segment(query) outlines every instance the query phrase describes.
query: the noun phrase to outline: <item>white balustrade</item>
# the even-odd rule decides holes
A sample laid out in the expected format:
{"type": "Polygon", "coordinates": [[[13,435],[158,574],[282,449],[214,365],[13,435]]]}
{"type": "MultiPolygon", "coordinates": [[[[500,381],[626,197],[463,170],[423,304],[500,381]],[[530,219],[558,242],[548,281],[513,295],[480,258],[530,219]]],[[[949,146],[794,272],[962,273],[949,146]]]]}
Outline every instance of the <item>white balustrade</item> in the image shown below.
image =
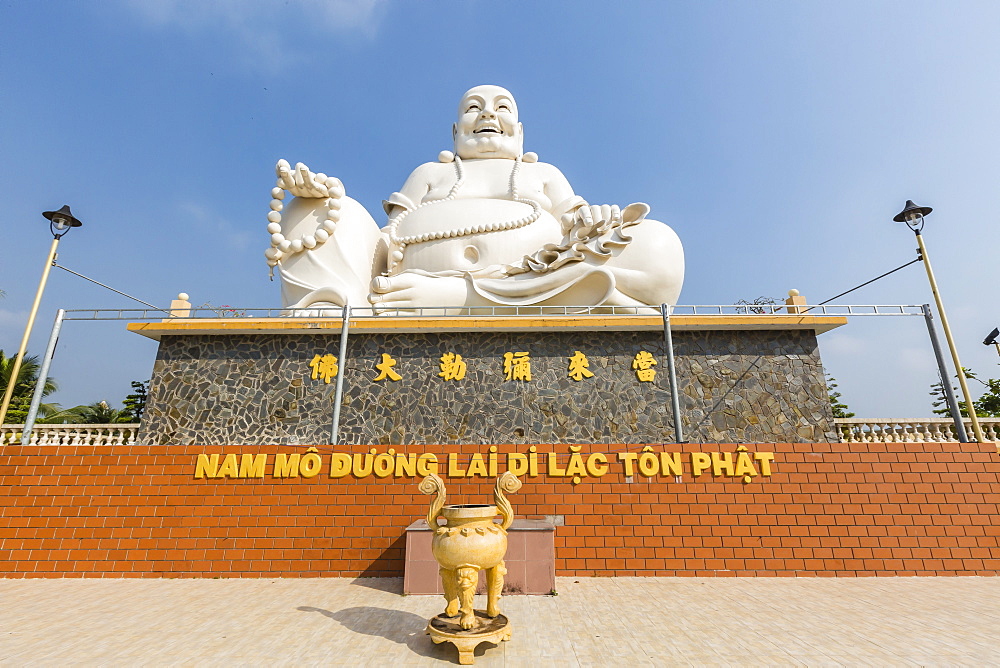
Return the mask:
{"type": "MultiPolygon", "coordinates": [[[[835,418],[835,427],[842,441],[850,443],[893,442],[904,442],[908,443],[957,441],[954,423],[951,418],[835,418]]],[[[36,424],[32,432],[31,445],[125,445],[134,444],[139,426],[138,422],[119,424],[36,424]]],[[[0,447],[20,443],[23,425],[8,424],[0,426],[0,447]]],[[[979,422],[987,440],[1000,442],[1000,418],[980,418],[979,422]]],[[[969,440],[974,440],[970,422],[966,418],[965,425],[969,440]]]]}
{"type": "MultiPolygon", "coordinates": [[[[119,424],[36,424],[32,430],[30,444],[43,446],[54,445],[128,445],[134,444],[139,427],[139,423],[123,423],[119,424]]],[[[7,445],[20,444],[24,425],[16,424],[0,425],[0,447],[7,445]]]]}
{"type": "MultiPolygon", "coordinates": [[[[954,421],[950,418],[915,418],[911,419],[895,418],[836,418],[835,423],[842,442],[914,442],[958,442],[954,421]]],[[[1000,418],[981,418],[979,422],[987,441],[1000,441],[1000,418]]],[[[966,433],[970,441],[975,441],[970,422],[966,417],[964,421],[966,433]]]]}

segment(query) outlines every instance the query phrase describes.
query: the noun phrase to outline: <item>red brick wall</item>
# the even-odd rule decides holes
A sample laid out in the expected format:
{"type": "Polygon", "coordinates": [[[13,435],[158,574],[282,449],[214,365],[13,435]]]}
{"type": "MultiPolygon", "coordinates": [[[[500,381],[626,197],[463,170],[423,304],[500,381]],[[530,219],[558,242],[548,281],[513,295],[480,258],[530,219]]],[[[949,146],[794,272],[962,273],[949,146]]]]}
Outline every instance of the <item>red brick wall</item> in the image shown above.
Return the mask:
{"type": "MultiPolygon", "coordinates": [[[[1000,571],[1000,458],[992,444],[753,444],[751,451],[774,451],[773,475],[745,483],[736,478],[692,477],[686,462],[684,479],[636,477],[627,483],[616,460],[607,475],[575,485],[567,478],[524,478],[524,488],[510,497],[519,518],[564,515],[566,525],[556,528],[556,568],[559,575],[720,576],[997,575],[1000,571]]],[[[274,479],[270,473],[274,453],[294,451],[291,446],[205,447],[135,446],[8,446],[0,449],[0,575],[8,577],[121,576],[144,577],[181,576],[398,576],[403,573],[403,528],[426,513],[427,502],[413,478],[328,478],[325,455],[323,473],[311,479],[274,479]],[[262,479],[210,480],[193,478],[197,453],[269,453],[267,476],[262,479]]],[[[491,502],[493,481],[463,482],[445,477],[451,502],[491,502]]],[[[487,453],[485,445],[425,447],[432,452],[487,453]]],[[[735,445],[664,446],[667,451],[731,451],[735,445]]],[[[583,450],[612,453],[625,447],[598,445],[583,450]]],[[[539,446],[539,450],[567,453],[567,446],[539,446]]],[[[502,446],[501,452],[526,452],[525,446],[502,446]]]]}

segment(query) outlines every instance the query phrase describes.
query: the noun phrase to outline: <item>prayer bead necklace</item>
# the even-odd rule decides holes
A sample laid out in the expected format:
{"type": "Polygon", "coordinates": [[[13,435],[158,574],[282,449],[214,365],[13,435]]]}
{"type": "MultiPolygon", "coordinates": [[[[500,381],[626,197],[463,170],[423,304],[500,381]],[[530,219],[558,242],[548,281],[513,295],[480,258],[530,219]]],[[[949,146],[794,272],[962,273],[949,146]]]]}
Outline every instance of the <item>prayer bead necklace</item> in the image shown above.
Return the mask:
{"type": "MultiPolygon", "coordinates": [[[[530,215],[508,221],[495,223],[487,223],[437,232],[432,232],[401,237],[397,235],[398,226],[410,213],[426,206],[454,200],[458,192],[464,183],[464,172],[461,158],[446,151],[438,158],[443,162],[453,160],[456,172],[456,182],[444,198],[423,202],[414,209],[406,209],[392,219],[386,229],[393,249],[389,257],[388,268],[390,272],[403,258],[406,246],[431,241],[518,229],[537,221],[541,215],[541,207],[537,202],[519,197],[517,186],[517,175],[522,163],[522,156],[516,157],[509,179],[509,193],[513,201],[530,205],[533,211],[530,215]]],[[[537,157],[533,152],[523,156],[530,162],[536,161],[537,157]]]]}

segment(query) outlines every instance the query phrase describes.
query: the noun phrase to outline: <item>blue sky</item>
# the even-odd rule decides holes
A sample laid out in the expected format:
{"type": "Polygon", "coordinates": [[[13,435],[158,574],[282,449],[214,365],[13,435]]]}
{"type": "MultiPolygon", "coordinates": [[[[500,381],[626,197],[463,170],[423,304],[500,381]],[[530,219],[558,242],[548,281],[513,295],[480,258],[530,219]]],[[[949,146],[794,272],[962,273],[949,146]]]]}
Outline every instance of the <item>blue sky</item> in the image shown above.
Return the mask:
{"type": "MultiPolygon", "coordinates": [[[[935,208],[924,232],[964,363],[988,377],[1000,377],[996,351],[979,343],[1000,320],[997,281],[1000,157],[1000,3],[981,2],[437,2],[319,0],[279,2],[128,0],[86,3],[0,2],[0,171],[7,195],[0,219],[6,250],[0,262],[0,348],[16,351],[51,237],[39,212],[69,204],[85,226],[62,241],[59,263],[153,303],[165,305],[182,290],[197,304],[279,307],[279,287],[267,279],[265,219],[276,159],[300,161],[343,180],[348,192],[380,220],[380,203],[418,165],[450,147],[450,128],[459,94],[476,83],[497,83],[516,94],[526,134],[525,148],[562,169],[577,192],[593,203],[649,202],[653,216],[670,224],[684,241],[688,268],[681,304],[724,304],[798,289],[814,304],[914,258],[913,234],[890,220],[908,198],[935,208]]],[[[822,356],[849,404],[860,416],[913,417],[929,415],[927,389],[937,376],[923,321],[917,318],[859,319],[820,338],[822,356]]],[[[53,398],[65,406],[124,398],[130,380],[149,378],[156,344],[124,331],[124,323],[67,323],[51,373],[63,387],[53,398]]],[[[132,307],[130,301],[54,269],[29,349],[41,353],[56,308],[132,307]]],[[[858,304],[917,304],[933,301],[923,271],[916,264],[838,302],[858,304]]]]}

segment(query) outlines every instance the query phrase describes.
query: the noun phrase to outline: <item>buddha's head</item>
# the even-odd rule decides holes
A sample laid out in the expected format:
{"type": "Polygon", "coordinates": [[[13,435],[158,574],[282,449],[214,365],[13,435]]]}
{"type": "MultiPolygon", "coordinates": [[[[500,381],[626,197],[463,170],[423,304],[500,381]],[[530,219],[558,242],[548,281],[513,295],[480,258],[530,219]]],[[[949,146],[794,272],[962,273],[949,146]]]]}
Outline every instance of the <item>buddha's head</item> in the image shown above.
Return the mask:
{"type": "Polygon", "coordinates": [[[517,106],[511,93],[502,87],[493,85],[481,85],[468,90],[461,99],[458,110],[458,119],[453,128],[453,132],[456,154],[463,159],[488,158],[516,159],[523,153],[523,126],[518,121],[517,106]]]}

